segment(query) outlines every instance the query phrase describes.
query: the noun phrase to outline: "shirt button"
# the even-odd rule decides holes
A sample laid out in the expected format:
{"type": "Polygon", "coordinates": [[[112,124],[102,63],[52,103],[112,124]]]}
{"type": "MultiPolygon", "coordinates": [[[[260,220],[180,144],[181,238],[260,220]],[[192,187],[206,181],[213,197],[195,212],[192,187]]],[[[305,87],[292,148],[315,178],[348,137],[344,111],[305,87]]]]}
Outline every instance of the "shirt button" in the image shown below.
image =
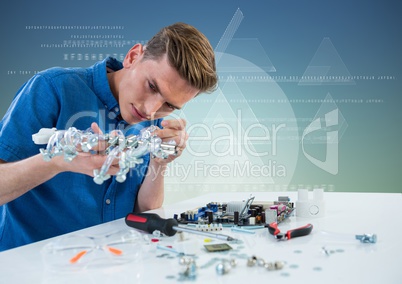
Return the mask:
{"type": "Polygon", "coordinates": [[[108,205],[112,202],[111,201],[110,199],[106,199],[105,203],[108,205]]]}

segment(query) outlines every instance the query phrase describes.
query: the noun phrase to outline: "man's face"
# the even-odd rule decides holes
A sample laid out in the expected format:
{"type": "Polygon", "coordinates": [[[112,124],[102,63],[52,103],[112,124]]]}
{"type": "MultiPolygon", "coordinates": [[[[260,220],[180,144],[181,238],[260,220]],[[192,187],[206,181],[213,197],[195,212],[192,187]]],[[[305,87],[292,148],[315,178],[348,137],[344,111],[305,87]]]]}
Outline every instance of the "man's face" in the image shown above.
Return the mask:
{"type": "Polygon", "coordinates": [[[164,56],[157,61],[150,59],[143,59],[143,55],[142,46],[132,48],[123,62],[122,75],[118,83],[118,99],[122,116],[124,120],[130,124],[134,124],[142,121],[160,118],[168,115],[176,109],[182,108],[186,103],[197,95],[199,91],[179,76],[178,72],[174,68],[169,65],[167,56],[164,56]]]}

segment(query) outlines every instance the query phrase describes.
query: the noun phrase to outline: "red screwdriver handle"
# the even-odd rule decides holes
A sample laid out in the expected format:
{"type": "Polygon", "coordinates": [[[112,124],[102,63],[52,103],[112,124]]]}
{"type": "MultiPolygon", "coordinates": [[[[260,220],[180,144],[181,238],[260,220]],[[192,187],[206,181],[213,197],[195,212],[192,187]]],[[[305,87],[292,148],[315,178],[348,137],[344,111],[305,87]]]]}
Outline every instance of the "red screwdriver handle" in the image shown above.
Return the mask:
{"type": "Polygon", "coordinates": [[[178,221],[172,218],[166,219],[161,218],[158,214],[153,213],[128,213],[125,219],[126,224],[131,227],[140,230],[144,231],[148,233],[152,233],[157,230],[164,234],[168,236],[172,236],[176,234],[176,230],[173,229],[174,226],[178,226],[178,221]]]}

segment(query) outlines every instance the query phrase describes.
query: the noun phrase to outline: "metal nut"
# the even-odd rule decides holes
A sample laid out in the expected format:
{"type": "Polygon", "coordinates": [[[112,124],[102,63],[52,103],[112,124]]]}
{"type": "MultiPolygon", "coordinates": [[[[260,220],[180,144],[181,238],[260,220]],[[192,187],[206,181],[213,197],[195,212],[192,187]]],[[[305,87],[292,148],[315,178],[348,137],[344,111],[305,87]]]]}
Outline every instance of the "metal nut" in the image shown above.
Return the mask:
{"type": "Polygon", "coordinates": [[[255,256],[251,256],[253,257],[248,258],[247,262],[247,266],[252,267],[253,265],[254,267],[257,261],[257,257],[255,256]]]}

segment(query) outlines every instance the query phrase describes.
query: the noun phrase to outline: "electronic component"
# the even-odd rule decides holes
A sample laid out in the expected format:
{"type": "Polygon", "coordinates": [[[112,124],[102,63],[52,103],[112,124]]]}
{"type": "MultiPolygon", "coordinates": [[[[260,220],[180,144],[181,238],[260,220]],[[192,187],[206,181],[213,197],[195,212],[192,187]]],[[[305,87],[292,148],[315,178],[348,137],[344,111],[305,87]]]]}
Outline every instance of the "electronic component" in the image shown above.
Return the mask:
{"type": "Polygon", "coordinates": [[[260,226],[276,222],[280,223],[291,215],[294,209],[294,203],[290,201],[289,197],[285,196],[280,196],[277,201],[267,202],[257,202],[253,204],[255,197],[251,195],[249,198],[241,201],[232,201],[225,203],[210,202],[204,206],[195,208],[181,213],[180,215],[176,214],[173,216],[178,222],[180,224],[196,224],[201,228],[214,228],[214,224],[220,224],[224,226],[260,226]],[[208,227],[204,226],[209,223],[208,227]]]}
{"type": "Polygon", "coordinates": [[[224,251],[232,249],[233,248],[229,245],[225,243],[221,243],[223,244],[212,244],[204,245],[204,246],[207,250],[207,251],[211,252],[224,251]]]}

